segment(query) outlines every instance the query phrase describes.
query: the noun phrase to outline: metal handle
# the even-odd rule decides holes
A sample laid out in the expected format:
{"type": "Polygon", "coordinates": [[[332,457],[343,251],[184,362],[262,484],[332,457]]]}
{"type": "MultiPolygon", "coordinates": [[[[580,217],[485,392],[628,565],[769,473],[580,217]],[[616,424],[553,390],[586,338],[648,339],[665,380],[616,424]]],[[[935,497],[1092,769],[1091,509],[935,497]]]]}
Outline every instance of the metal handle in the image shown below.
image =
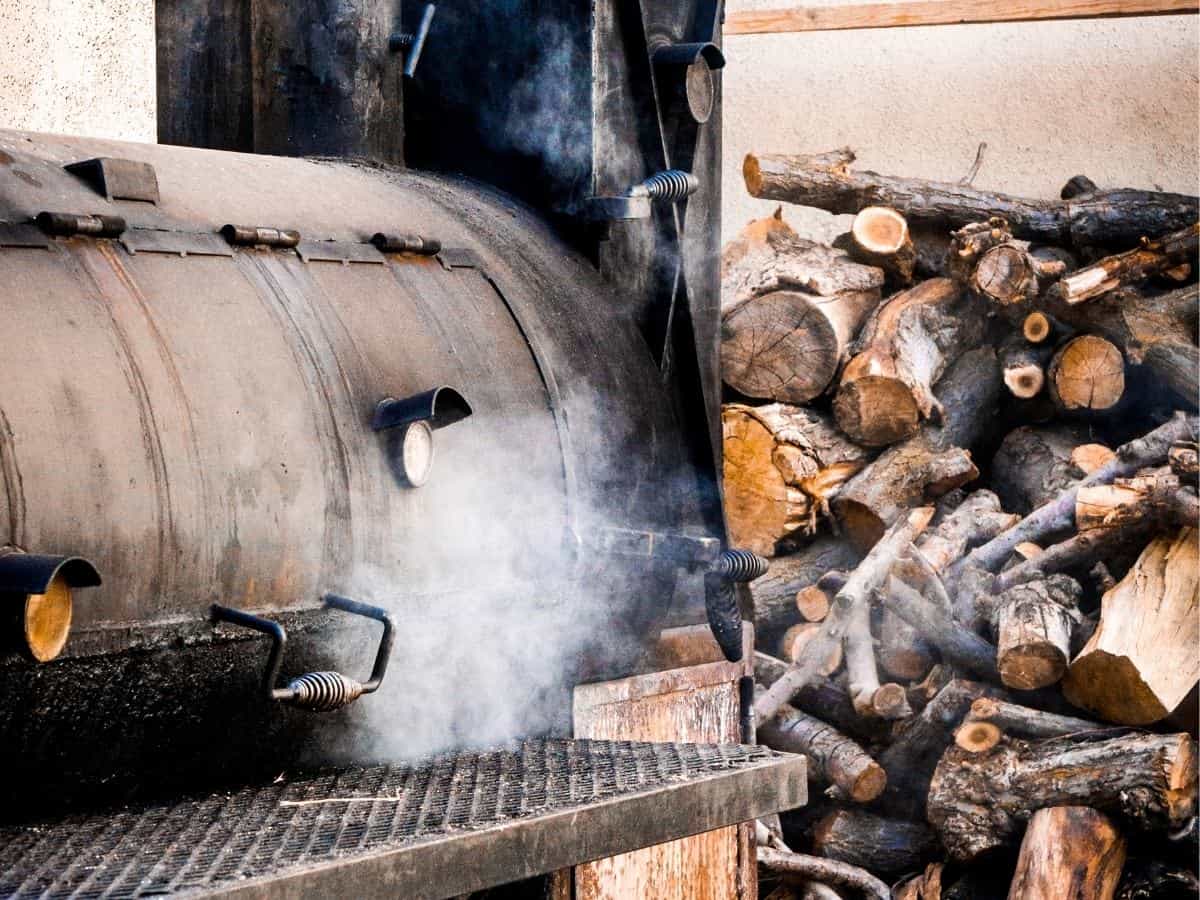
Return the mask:
{"type": "Polygon", "coordinates": [[[726,658],[732,662],[740,661],[743,655],[742,638],[742,617],[733,586],[734,582],[749,582],[765,574],[769,566],[767,560],[749,551],[738,549],[728,549],[721,552],[710,567],[704,578],[706,615],[710,629],[726,658]]]}
{"type": "Polygon", "coordinates": [[[377,620],[383,624],[383,631],[369,680],[363,684],[339,672],[329,671],[307,673],[295,678],[285,687],[277,687],[287,635],[285,629],[277,622],[236,609],[213,604],[211,612],[214,621],[231,623],[268,635],[272,640],[262,684],[266,698],[312,711],[332,711],[350,704],[365,694],[373,693],[380,687],[385,676],[394,640],[394,623],[385,610],[328,592],[322,597],[326,607],[377,620]]]}
{"type": "Polygon", "coordinates": [[[389,41],[389,49],[393,52],[406,51],[404,76],[411,78],[414,74],[436,10],[435,4],[429,3],[424,6],[421,19],[416,32],[412,33],[403,32],[391,34],[389,41]]]}

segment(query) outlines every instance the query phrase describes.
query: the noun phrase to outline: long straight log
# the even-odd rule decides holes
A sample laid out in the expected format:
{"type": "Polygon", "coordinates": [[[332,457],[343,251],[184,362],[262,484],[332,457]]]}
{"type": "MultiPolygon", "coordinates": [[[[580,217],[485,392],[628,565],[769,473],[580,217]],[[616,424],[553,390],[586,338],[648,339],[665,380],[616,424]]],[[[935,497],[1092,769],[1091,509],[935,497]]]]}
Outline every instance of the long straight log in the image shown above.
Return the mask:
{"type": "Polygon", "coordinates": [[[822,783],[837,785],[853,802],[866,803],[876,799],[886,786],[887,779],[883,768],[856,743],[819,719],[801,712],[793,707],[785,706],[769,721],[758,728],[759,742],[779,751],[804,754],[812,761],[814,779],[822,783]]]}
{"type": "Polygon", "coordinates": [[[884,583],[898,554],[925,530],[934,513],[933,507],[915,509],[894,524],[874,546],[835,596],[828,616],[821,625],[821,633],[812,642],[809,656],[799,664],[793,666],[759,697],[755,704],[755,719],[760,725],[774,715],[797,690],[813,678],[830,646],[844,638],[855,606],[868,603],[871,594],[884,583]]]}
{"type": "Polygon", "coordinates": [[[963,722],[984,722],[992,724],[1006,734],[1029,739],[1046,739],[1085,734],[1104,730],[1111,727],[1091,720],[1051,713],[1022,706],[996,698],[982,697],[973,702],[963,722]]]}
{"type": "Polygon", "coordinates": [[[869,206],[888,206],[903,214],[911,227],[932,226],[953,229],[993,217],[1003,217],[1017,238],[1048,243],[1072,243],[1083,246],[1133,242],[1144,236],[1154,237],[1192,225],[1200,218],[1200,199],[1189,196],[1127,189],[1089,192],[1066,200],[1031,200],[956,184],[890,176],[850,169],[856,155],[848,148],[810,156],[749,154],[743,162],[743,176],[750,195],[819,208],[830,212],[855,214],[869,206]]]}
{"type": "Polygon", "coordinates": [[[957,624],[948,611],[942,610],[916,590],[893,575],[888,581],[885,603],[887,608],[908,622],[923,636],[936,646],[946,660],[990,681],[999,683],[1000,677],[996,662],[996,648],[974,633],[957,624]]]}
{"type": "Polygon", "coordinates": [[[1073,525],[1076,499],[1080,487],[1111,483],[1117,478],[1133,475],[1140,469],[1161,464],[1173,443],[1182,440],[1195,440],[1200,429],[1200,417],[1178,414],[1168,422],[1147,434],[1120,447],[1115,458],[1076,484],[1063,490],[1051,501],[1028,515],[1012,528],[965,556],[951,571],[955,575],[970,565],[993,571],[999,570],[1018,544],[1028,541],[1037,542],[1056,531],[1065,531],[1073,525]]]}
{"type": "Polygon", "coordinates": [[[1069,305],[1086,302],[1125,285],[1138,283],[1183,263],[1193,261],[1200,249],[1200,224],[1194,224],[1154,241],[1144,241],[1140,247],[1126,252],[1107,257],[1060,279],[1056,288],[1059,294],[1069,305]]]}

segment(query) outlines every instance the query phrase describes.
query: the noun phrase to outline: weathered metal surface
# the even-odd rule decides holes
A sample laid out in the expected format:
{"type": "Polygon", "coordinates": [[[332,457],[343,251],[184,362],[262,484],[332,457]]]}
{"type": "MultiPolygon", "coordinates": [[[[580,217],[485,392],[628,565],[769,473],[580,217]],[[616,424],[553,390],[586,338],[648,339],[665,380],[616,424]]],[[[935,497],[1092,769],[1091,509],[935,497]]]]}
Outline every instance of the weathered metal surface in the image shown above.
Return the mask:
{"type": "MultiPolygon", "coordinates": [[[[0,147],[33,181],[0,174],[0,223],[18,227],[46,208],[124,217],[131,244],[80,236],[0,249],[0,275],[7,287],[0,325],[7,346],[21,347],[0,364],[0,538],[39,552],[73,552],[93,559],[106,581],[76,606],[76,631],[61,661],[40,672],[0,659],[0,762],[18,783],[82,796],[99,783],[115,788],[141,764],[144,784],[255,773],[302,752],[321,759],[322,735],[267,744],[281,730],[305,735],[312,724],[263,721],[277,712],[245,704],[262,656],[218,652],[202,625],[212,601],[257,611],[311,610],[326,589],[389,604],[400,628],[426,633],[440,617],[502,615],[517,596],[578,651],[537,675],[551,698],[584,675],[629,672],[675,593],[676,567],[574,553],[578,538],[598,526],[705,534],[690,488],[697,480],[660,378],[630,316],[588,264],[568,250],[530,211],[488,190],[440,177],[354,165],[0,132],[0,147]],[[379,400],[413,395],[445,383],[463,392],[476,414],[436,436],[438,461],[428,485],[402,489],[391,475],[386,436],[369,430],[379,400]],[[231,222],[269,223],[301,230],[306,241],[368,247],[384,264],[309,262],[288,248],[232,248],[232,255],[199,255],[186,244],[231,222]],[[123,157],[154,166],[162,195],[158,204],[103,199],[61,166],[93,155],[123,157]],[[436,257],[381,253],[366,243],[376,233],[407,233],[418,227],[451,247],[436,257]],[[193,738],[221,721],[220,704],[228,721],[265,738],[257,747],[242,735],[219,747],[193,738]],[[109,731],[152,734],[171,764],[146,764],[136,739],[94,740],[109,731]],[[440,608],[432,596],[455,597],[456,607],[440,608]],[[603,641],[588,632],[603,613],[603,641]],[[117,696],[96,699],[96,683],[117,696]]],[[[419,715],[461,741],[499,674],[442,653],[464,703],[434,710],[397,686],[355,704],[389,703],[399,717],[419,715]]],[[[479,649],[507,668],[501,679],[522,677],[523,653],[479,649]]],[[[542,727],[565,728],[566,704],[548,700],[542,727]]]]}
{"type": "Polygon", "coordinates": [[[595,741],[526,742],[515,748],[444,757],[420,765],[363,767],[283,780],[267,786],[185,800],[168,805],[70,817],[55,823],[0,828],[0,894],[12,898],[112,898],[159,894],[253,898],[352,896],[359,898],[443,898],[520,879],[584,861],[717,828],[803,803],[806,791],[804,759],[753,746],[595,741]]]}

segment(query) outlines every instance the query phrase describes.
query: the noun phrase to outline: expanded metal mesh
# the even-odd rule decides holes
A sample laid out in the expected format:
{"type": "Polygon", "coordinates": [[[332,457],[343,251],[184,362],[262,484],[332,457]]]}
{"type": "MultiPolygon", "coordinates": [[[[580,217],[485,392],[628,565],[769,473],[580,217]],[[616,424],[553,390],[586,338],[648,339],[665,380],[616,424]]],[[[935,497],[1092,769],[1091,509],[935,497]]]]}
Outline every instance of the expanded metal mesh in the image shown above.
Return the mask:
{"type": "Polygon", "coordinates": [[[752,746],[592,741],[527,741],[515,747],[441,757],[419,764],[357,767],[239,791],[183,800],[170,805],[69,817],[48,825],[0,827],[0,898],[125,898],[214,890],[225,884],[345,857],[425,841],[450,840],[457,834],[593,803],[608,797],[644,791],[774,758],[772,751],[752,746]]]}

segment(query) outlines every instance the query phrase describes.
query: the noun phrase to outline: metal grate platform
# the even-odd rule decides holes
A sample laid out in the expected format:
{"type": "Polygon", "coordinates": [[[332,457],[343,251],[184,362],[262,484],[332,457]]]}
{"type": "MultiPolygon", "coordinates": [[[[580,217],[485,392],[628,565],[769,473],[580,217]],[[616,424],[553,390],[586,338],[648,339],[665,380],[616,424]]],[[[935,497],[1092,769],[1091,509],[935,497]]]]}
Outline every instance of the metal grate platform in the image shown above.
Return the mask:
{"type": "Polygon", "coordinates": [[[440,898],[495,885],[801,805],[806,801],[804,759],[753,746],[587,741],[529,741],[515,747],[436,758],[422,764],[352,768],[261,787],[182,800],[171,805],[72,816],[50,824],[0,827],[0,898],[119,898],[163,895],[265,897],[327,896],[440,898]]]}

